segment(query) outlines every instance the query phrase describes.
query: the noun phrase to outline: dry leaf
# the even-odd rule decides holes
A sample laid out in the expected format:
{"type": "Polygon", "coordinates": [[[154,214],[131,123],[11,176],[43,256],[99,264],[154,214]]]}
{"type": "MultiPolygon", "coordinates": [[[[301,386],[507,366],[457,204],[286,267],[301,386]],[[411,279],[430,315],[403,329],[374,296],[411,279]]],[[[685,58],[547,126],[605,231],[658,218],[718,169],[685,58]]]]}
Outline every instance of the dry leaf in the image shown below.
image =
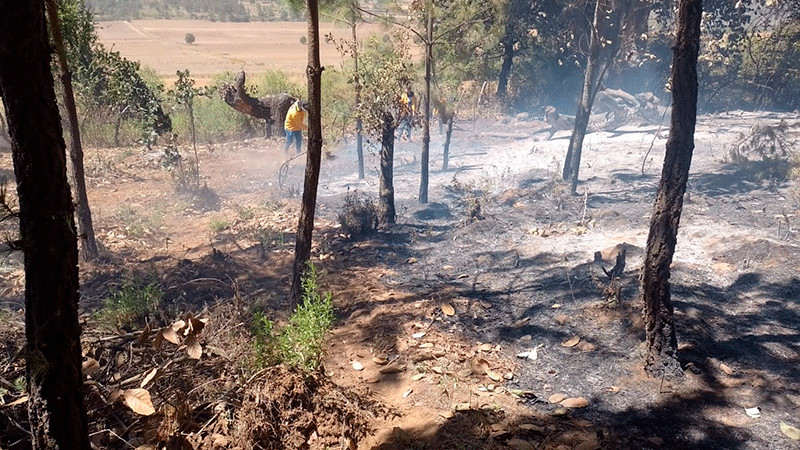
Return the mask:
{"type": "Polygon", "coordinates": [[[458,403],[453,406],[454,411],[467,411],[471,409],[471,404],[469,403],[458,403]]]}
{"type": "Polygon", "coordinates": [[[123,395],[124,403],[132,410],[136,413],[141,415],[148,416],[155,413],[155,409],[152,403],[150,393],[145,389],[138,388],[140,389],[130,389],[125,391],[123,395]]]}
{"type": "Polygon", "coordinates": [[[111,392],[106,400],[107,404],[112,404],[119,400],[121,398],[124,393],[124,391],[119,389],[115,389],[115,390],[111,392]]]}
{"type": "Polygon", "coordinates": [[[507,441],[506,444],[510,447],[515,450],[535,450],[534,446],[528,442],[523,440],[514,438],[507,441]]]}
{"type": "Polygon", "coordinates": [[[734,370],[730,367],[724,363],[720,363],[719,367],[726,375],[730,376],[734,374],[734,370]]]}
{"type": "Polygon", "coordinates": [[[138,336],[137,342],[137,346],[141,347],[145,345],[145,344],[148,340],[151,332],[152,331],[148,323],[146,325],[139,337],[138,336]]]}
{"type": "Polygon", "coordinates": [[[789,425],[783,422],[780,422],[780,429],[785,435],[791,439],[796,441],[800,441],[800,429],[789,425]]]}
{"type": "Polygon", "coordinates": [[[147,384],[155,378],[158,372],[158,368],[154,368],[146,374],[140,385],[140,388],[144,388],[147,384]]]}
{"type": "Polygon", "coordinates": [[[479,351],[488,352],[492,351],[494,348],[493,344],[485,343],[483,344],[481,344],[478,348],[479,351]]]}
{"type": "Polygon", "coordinates": [[[414,381],[418,381],[424,378],[425,376],[425,374],[417,374],[412,377],[413,382],[414,381]]]}
{"type": "Polygon", "coordinates": [[[417,339],[419,339],[425,336],[426,333],[424,332],[420,332],[412,334],[412,338],[417,339]]]}
{"type": "Polygon", "coordinates": [[[580,337],[576,336],[565,341],[560,344],[564,347],[569,348],[576,346],[580,341],[580,337]]]}
{"type": "Polygon", "coordinates": [[[565,400],[566,396],[560,393],[555,393],[548,398],[549,403],[559,403],[564,400],[565,400]]]}
{"type": "Polygon", "coordinates": [[[496,381],[497,382],[502,381],[503,377],[499,374],[493,371],[489,370],[485,373],[492,381],[496,381]]]}
{"type": "Polygon", "coordinates": [[[454,413],[451,411],[443,411],[445,412],[440,412],[439,415],[440,416],[446,419],[450,419],[450,418],[454,417],[454,413]]]}
{"type": "Polygon", "coordinates": [[[426,342],[426,343],[421,344],[420,343],[419,348],[423,349],[427,348],[431,348],[435,345],[434,344],[430,342],[426,342]]]}
{"type": "Polygon", "coordinates": [[[178,320],[172,324],[171,327],[176,333],[180,334],[184,334],[183,332],[185,331],[187,327],[187,323],[183,320],[178,320]]]}
{"type": "Polygon", "coordinates": [[[352,368],[357,371],[361,371],[365,368],[364,367],[361,363],[357,361],[353,361],[352,364],[352,368]]]}
{"type": "Polygon", "coordinates": [[[3,408],[6,408],[11,407],[25,403],[29,400],[29,395],[25,395],[5,405],[3,405],[3,408]]]}
{"type": "Polygon", "coordinates": [[[191,333],[186,339],[185,343],[187,347],[186,348],[187,353],[191,359],[200,359],[202,355],[202,348],[195,335],[191,333]]]}
{"type": "Polygon", "coordinates": [[[165,327],[160,330],[159,336],[160,335],[166,340],[176,345],[180,345],[180,338],[176,332],[173,327],[165,327]]]}
{"type": "Polygon", "coordinates": [[[520,319],[515,322],[511,324],[511,328],[515,328],[516,329],[521,328],[528,324],[530,320],[529,316],[524,318],[520,319]]]}
{"type": "Polygon", "coordinates": [[[582,408],[586,407],[590,404],[587,399],[583,397],[575,397],[571,398],[568,398],[560,402],[561,406],[568,408],[582,408]]]}
{"type": "Polygon", "coordinates": [[[383,356],[378,356],[380,357],[373,357],[372,359],[373,363],[377,364],[378,365],[384,365],[388,364],[389,361],[388,358],[387,358],[383,356]]]}
{"type": "Polygon", "coordinates": [[[581,341],[577,346],[578,349],[584,352],[590,352],[596,349],[595,345],[589,342],[585,341],[581,341]]]}
{"type": "Polygon", "coordinates": [[[609,386],[604,389],[606,389],[610,392],[613,393],[617,393],[619,392],[621,388],[617,386],[609,386]]]}
{"type": "Polygon", "coordinates": [[[449,304],[446,303],[441,305],[441,309],[443,313],[447,316],[451,316],[455,315],[455,310],[453,306],[449,304]]]}
{"type": "Polygon", "coordinates": [[[556,303],[551,306],[552,309],[557,309],[561,307],[561,304],[556,303]]]}
{"type": "Polygon", "coordinates": [[[86,376],[90,376],[95,373],[101,369],[99,362],[93,358],[89,357],[87,360],[82,363],[82,373],[86,376]]]}
{"type": "Polygon", "coordinates": [[[196,318],[190,314],[187,314],[187,320],[188,325],[187,332],[193,334],[199,334],[203,329],[208,319],[200,319],[196,318]]]}

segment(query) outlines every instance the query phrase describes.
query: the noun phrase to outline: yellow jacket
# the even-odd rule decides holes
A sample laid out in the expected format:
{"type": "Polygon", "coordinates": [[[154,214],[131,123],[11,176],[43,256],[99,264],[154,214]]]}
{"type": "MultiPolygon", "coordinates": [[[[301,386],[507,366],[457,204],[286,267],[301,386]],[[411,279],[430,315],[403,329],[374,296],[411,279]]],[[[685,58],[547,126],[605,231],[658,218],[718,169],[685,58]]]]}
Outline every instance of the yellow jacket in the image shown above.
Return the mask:
{"type": "Polygon", "coordinates": [[[301,131],[307,128],[304,123],[305,115],[305,111],[303,110],[295,103],[289,109],[287,113],[284,126],[286,131],[301,131]]]}

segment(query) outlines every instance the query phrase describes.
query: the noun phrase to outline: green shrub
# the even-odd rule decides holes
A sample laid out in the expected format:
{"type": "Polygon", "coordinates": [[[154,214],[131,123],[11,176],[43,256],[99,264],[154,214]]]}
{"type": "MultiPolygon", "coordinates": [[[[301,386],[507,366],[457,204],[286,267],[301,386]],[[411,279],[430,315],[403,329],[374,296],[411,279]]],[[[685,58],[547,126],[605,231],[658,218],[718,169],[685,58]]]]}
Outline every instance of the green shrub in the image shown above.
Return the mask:
{"type": "Polygon", "coordinates": [[[325,335],[331,328],[334,319],[331,293],[319,294],[318,274],[313,264],[309,264],[301,286],[303,290],[300,303],[290,318],[288,324],[276,334],[273,323],[261,312],[255,313],[251,325],[251,331],[253,338],[253,365],[256,370],[271,365],[281,363],[308,371],[313,371],[319,368],[323,352],[323,343],[325,335]]]}
{"type": "Polygon", "coordinates": [[[213,218],[210,222],[209,226],[211,230],[215,233],[219,233],[227,229],[230,225],[228,221],[222,218],[213,218]]]}
{"type": "Polygon", "coordinates": [[[122,328],[139,322],[146,317],[156,312],[163,297],[163,292],[157,283],[142,284],[133,280],[128,280],[120,288],[113,290],[103,302],[103,306],[98,313],[99,318],[102,322],[122,328]]]}

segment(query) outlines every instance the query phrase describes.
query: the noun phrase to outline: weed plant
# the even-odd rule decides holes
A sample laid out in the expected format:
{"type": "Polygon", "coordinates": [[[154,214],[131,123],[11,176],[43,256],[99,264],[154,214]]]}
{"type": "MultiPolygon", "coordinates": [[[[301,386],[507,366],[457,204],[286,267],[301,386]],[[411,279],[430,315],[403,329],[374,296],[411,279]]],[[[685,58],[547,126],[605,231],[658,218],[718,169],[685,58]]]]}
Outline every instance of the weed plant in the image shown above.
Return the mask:
{"type": "Polygon", "coordinates": [[[158,284],[154,282],[145,284],[132,280],[128,280],[120,288],[113,291],[103,302],[103,306],[98,312],[98,317],[101,322],[120,328],[127,328],[142,321],[146,317],[154,314],[158,309],[164,294],[158,284]]]}
{"type": "Polygon", "coordinates": [[[308,268],[302,282],[302,294],[300,303],[290,318],[289,323],[277,333],[273,324],[262,312],[255,313],[250,327],[253,337],[253,365],[255,370],[281,363],[310,372],[319,368],[323,352],[323,343],[325,335],[331,328],[334,319],[331,292],[320,294],[317,280],[319,276],[313,264],[309,263],[308,268]]]}

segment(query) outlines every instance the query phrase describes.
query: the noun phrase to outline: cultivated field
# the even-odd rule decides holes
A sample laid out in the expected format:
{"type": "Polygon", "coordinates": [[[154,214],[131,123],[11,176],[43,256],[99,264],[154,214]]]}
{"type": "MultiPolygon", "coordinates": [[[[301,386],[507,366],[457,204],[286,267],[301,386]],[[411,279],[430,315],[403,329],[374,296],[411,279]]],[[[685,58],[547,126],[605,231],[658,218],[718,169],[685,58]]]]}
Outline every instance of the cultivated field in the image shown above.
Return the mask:
{"type": "MultiPolygon", "coordinates": [[[[307,62],[307,46],[300,41],[307,33],[306,22],[268,22],[228,23],[193,20],[136,20],[103,22],[98,23],[98,35],[100,42],[119,52],[128,59],[136,60],[152,68],[169,82],[174,79],[176,70],[188,69],[201,85],[216,74],[227,71],[236,72],[242,69],[249,73],[259,73],[271,70],[281,70],[299,78],[303,76],[307,62]],[[184,40],[186,33],[192,33],[197,40],[189,46],[184,40]]],[[[342,58],[334,45],[323,40],[321,47],[321,59],[324,66],[341,66],[342,58]]],[[[322,23],[319,28],[322,35],[332,34],[338,38],[349,36],[350,29],[331,23],[322,23]]],[[[382,26],[369,24],[361,27],[360,36],[382,32],[382,26]]]]}

